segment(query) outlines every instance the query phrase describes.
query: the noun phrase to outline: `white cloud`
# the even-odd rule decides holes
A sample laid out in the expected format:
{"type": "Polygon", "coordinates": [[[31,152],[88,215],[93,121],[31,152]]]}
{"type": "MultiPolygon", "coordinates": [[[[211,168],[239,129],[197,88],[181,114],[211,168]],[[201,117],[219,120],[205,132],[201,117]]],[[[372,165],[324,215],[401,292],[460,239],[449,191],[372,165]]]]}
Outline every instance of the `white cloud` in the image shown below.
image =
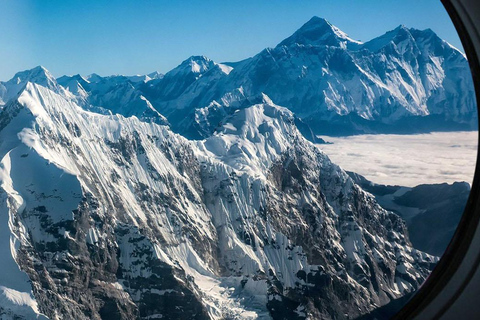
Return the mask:
{"type": "Polygon", "coordinates": [[[438,183],[460,181],[472,182],[475,166],[477,152],[478,132],[439,132],[439,133],[408,135],[363,135],[347,137],[321,137],[325,140],[334,143],[330,145],[318,145],[332,160],[346,170],[357,172],[375,183],[395,185],[412,186],[428,183],[438,183]]]}

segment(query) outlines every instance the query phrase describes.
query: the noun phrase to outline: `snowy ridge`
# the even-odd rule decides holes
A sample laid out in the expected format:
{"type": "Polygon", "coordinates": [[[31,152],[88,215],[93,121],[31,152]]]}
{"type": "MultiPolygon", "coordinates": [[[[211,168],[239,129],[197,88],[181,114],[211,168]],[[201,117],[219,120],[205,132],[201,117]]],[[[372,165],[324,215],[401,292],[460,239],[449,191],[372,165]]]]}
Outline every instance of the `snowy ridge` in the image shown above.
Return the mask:
{"type": "Polygon", "coordinates": [[[146,83],[155,79],[161,78],[161,74],[154,73],[149,76],[117,76],[101,77],[97,75],[91,75],[85,79],[81,75],[69,76],[64,76],[57,79],[60,84],[76,97],[75,102],[80,105],[89,110],[104,114],[121,114],[127,117],[135,116],[144,121],[166,125],[168,122],[155,108],[151,103],[135,86],[146,83]]]}
{"type": "Polygon", "coordinates": [[[77,102],[82,105],[87,103],[88,96],[88,92],[90,89],[90,82],[79,74],[72,76],[63,76],[57,79],[57,81],[63,87],[75,96],[77,97],[77,102]]]}
{"type": "MultiPolygon", "coordinates": [[[[38,310],[30,302],[32,312],[41,312],[53,319],[62,317],[84,319],[110,314],[120,319],[135,318],[197,319],[318,318],[344,318],[345,314],[359,315],[417,288],[425,279],[437,259],[412,248],[405,233],[405,224],[399,217],[380,208],[371,196],[363,191],[337,166],[297,131],[292,112],[276,105],[265,95],[255,104],[226,115],[214,134],[206,140],[191,141],[171,132],[167,127],[117,115],[103,115],[85,111],[72,100],[41,85],[28,83],[17,99],[9,102],[0,115],[0,156],[2,160],[0,217],[10,220],[8,235],[19,243],[7,258],[24,272],[17,275],[18,280],[28,274],[38,310]],[[318,303],[333,306],[327,310],[315,307],[318,303]]],[[[2,237],[1,250],[11,242],[2,237]]],[[[29,295],[28,288],[13,289],[29,295]]],[[[0,286],[8,287],[4,279],[0,278],[0,286]]]]}

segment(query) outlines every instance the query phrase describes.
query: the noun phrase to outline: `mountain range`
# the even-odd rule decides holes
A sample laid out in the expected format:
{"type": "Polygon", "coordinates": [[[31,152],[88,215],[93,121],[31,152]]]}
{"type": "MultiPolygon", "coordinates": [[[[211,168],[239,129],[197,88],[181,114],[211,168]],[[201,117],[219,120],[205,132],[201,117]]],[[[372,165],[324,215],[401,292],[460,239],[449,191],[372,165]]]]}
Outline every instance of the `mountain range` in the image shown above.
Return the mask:
{"type": "MultiPolygon", "coordinates": [[[[476,129],[477,121],[475,98],[470,70],[465,55],[440,38],[430,29],[422,31],[401,26],[367,42],[355,41],[324,19],[314,17],[292,35],[273,48],[267,48],[253,57],[234,63],[217,63],[203,56],[192,56],[164,75],[156,73],[143,76],[117,76],[101,77],[95,74],[87,77],[78,75],[60,77],[57,84],[50,75],[36,82],[47,81],[50,86],[62,86],[77,98],[79,105],[129,116],[134,115],[144,120],[164,124],[169,123],[173,131],[192,139],[202,139],[212,134],[221,118],[241,108],[257,102],[262,93],[269,95],[272,101],[293,111],[303,125],[299,127],[307,137],[318,135],[346,135],[364,133],[413,133],[435,131],[476,129]]],[[[23,83],[30,77],[40,76],[35,69],[18,74],[8,82],[0,85],[0,103],[16,92],[18,83],[23,83]]]]}
{"type": "Polygon", "coordinates": [[[474,99],[466,57],[428,30],[420,31],[401,27],[367,43],[355,41],[323,19],[314,18],[277,46],[238,63],[216,63],[202,56],[193,56],[165,75],[154,73],[143,76],[65,76],[55,79],[43,66],[16,74],[12,80],[0,83],[0,282],[0,317],[10,319],[343,319],[359,317],[418,289],[439,259],[418,249],[410,242],[406,222],[399,215],[380,206],[379,202],[301,133],[310,131],[310,137],[335,127],[339,135],[394,126],[407,119],[431,119],[443,129],[473,125],[474,99]]]}

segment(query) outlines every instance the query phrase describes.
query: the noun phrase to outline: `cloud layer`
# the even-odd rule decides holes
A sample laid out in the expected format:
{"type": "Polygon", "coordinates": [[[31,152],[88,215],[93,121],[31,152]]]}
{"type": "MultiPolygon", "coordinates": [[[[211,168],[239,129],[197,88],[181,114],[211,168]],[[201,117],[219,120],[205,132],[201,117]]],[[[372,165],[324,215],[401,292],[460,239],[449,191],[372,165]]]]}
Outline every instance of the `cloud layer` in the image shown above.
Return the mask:
{"type": "Polygon", "coordinates": [[[321,137],[327,141],[334,143],[330,145],[318,145],[332,160],[346,170],[357,172],[373,182],[383,184],[409,186],[415,186],[420,184],[465,181],[471,184],[474,172],[477,152],[478,132],[439,132],[428,134],[406,135],[363,135],[347,137],[321,137]]]}

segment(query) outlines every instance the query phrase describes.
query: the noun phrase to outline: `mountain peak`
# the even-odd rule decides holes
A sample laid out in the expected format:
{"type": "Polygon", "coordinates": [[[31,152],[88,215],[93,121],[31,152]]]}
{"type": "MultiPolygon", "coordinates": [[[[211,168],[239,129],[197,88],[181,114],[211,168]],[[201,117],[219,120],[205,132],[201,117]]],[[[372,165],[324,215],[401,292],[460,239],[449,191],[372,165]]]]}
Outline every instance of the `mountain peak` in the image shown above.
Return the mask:
{"type": "Polygon", "coordinates": [[[174,69],[167,73],[166,76],[170,77],[171,76],[181,74],[193,74],[200,75],[211,69],[215,64],[212,60],[204,56],[191,56],[174,69]]]}
{"type": "Polygon", "coordinates": [[[315,16],[314,16],[291,36],[281,42],[278,46],[289,46],[294,44],[307,45],[321,45],[336,46],[345,48],[349,45],[357,45],[361,43],[348,37],[348,35],[332,24],[325,19],[315,16]]]}
{"type": "Polygon", "coordinates": [[[44,67],[45,66],[39,65],[29,70],[32,72],[47,73],[49,73],[49,71],[44,67]]]}
{"type": "Polygon", "coordinates": [[[57,82],[61,84],[62,86],[62,82],[64,82],[70,80],[75,80],[82,83],[87,83],[89,82],[86,78],[79,74],[74,74],[76,75],[69,76],[65,75],[58,78],[57,77],[57,82]]]}
{"type": "Polygon", "coordinates": [[[41,85],[52,90],[56,92],[60,92],[61,90],[56,80],[53,76],[45,67],[41,66],[36,66],[36,67],[16,73],[13,78],[5,82],[1,82],[0,86],[2,90],[0,90],[0,106],[3,105],[11,99],[16,97],[25,87],[29,82],[41,85]]]}
{"type": "Polygon", "coordinates": [[[154,79],[161,79],[164,75],[161,73],[157,71],[155,71],[146,75],[153,80],[154,79]]]}
{"type": "Polygon", "coordinates": [[[443,41],[433,30],[429,28],[422,30],[411,28],[410,27],[409,31],[415,39],[419,38],[427,39],[429,38],[435,41],[443,41]]]}
{"type": "Polygon", "coordinates": [[[394,29],[387,32],[383,35],[373,39],[367,42],[362,47],[374,52],[379,50],[390,44],[392,42],[396,44],[409,39],[415,41],[411,33],[416,29],[410,29],[402,24],[394,29]]]}
{"type": "Polygon", "coordinates": [[[323,18],[317,16],[313,16],[310,20],[303,25],[303,27],[308,26],[321,26],[325,25],[332,26],[332,25],[330,22],[323,18]]]}
{"type": "Polygon", "coordinates": [[[413,29],[408,28],[404,25],[402,24],[398,26],[398,27],[391,31],[392,35],[395,35],[393,36],[402,40],[406,38],[408,38],[412,36],[411,33],[413,29]]]}
{"type": "Polygon", "coordinates": [[[55,78],[44,66],[38,66],[31,69],[26,70],[16,73],[13,78],[8,81],[3,83],[3,85],[5,88],[3,94],[0,94],[0,104],[3,104],[9,100],[17,96],[25,87],[29,83],[34,83],[52,90],[57,93],[62,91],[62,88],[58,84],[55,78]]]}
{"type": "Polygon", "coordinates": [[[79,74],[75,74],[77,75],[67,76],[65,75],[61,77],[57,78],[57,83],[61,85],[64,88],[68,90],[72,93],[76,95],[79,95],[83,97],[86,97],[86,91],[89,91],[90,87],[90,82],[82,76],[79,74]]]}
{"type": "Polygon", "coordinates": [[[54,83],[56,82],[53,76],[44,66],[38,66],[31,69],[22,71],[15,74],[13,78],[8,82],[10,83],[19,84],[29,82],[37,83],[43,85],[54,83]]]}
{"type": "Polygon", "coordinates": [[[89,75],[84,78],[91,83],[101,82],[100,81],[104,78],[99,75],[95,73],[93,73],[89,75]]]}
{"type": "Polygon", "coordinates": [[[183,62],[182,65],[186,64],[193,73],[202,73],[206,71],[215,64],[214,63],[211,59],[210,59],[202,55],[203,56],[192,56],[183,62]]]}

